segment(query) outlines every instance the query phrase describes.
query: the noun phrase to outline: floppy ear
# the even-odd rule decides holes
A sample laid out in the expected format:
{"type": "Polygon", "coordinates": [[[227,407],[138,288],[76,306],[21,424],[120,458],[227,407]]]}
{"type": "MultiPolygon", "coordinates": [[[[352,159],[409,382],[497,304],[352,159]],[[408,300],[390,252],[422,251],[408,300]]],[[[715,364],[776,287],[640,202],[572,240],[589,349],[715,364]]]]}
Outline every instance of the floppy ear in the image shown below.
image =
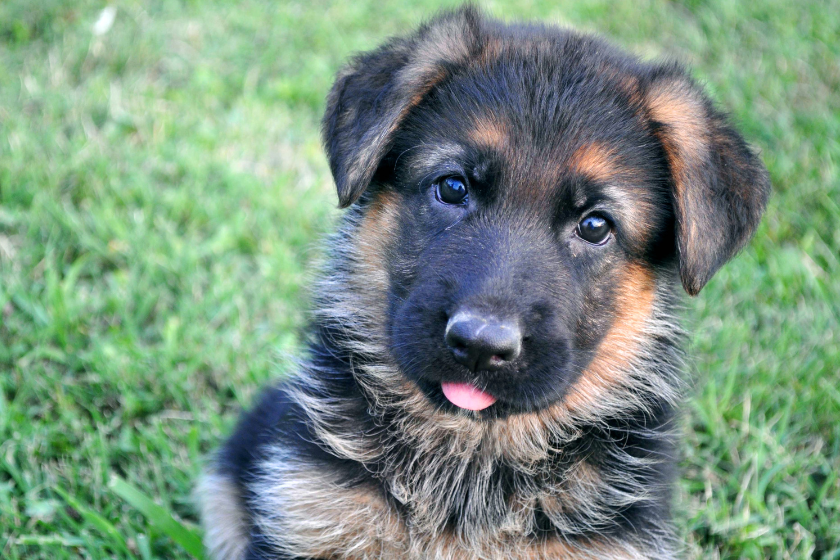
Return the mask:
{"type": "Polygon", "coordinates": [[[326,110],[322,125],[322,135],[338,194],[340,207],[347,207],[360,197],[371,181],[380,163],[392,146],[395,134],[411,108],[420,103],[425,95],[448,75],[447,69],[458,63],[466,61],[478,43],[481,15],[474,7],[468,7],[445,14],[423,26],[411,37],[391,41],[373,52],[359,55],[340,72],[328,97],[326,110]]]}
{"type": "Polygon", "coordinates": [[[665,67],[654,77],[647,90],[646,101],[649,114],[668,161],[672,178],[680,275],[685,290],[691,295],[696,295],[721,266],[746,244],[756,230],[769,195],[770,185],[766,169],[744,140],[703,92],[678,67],[665,67]]]}

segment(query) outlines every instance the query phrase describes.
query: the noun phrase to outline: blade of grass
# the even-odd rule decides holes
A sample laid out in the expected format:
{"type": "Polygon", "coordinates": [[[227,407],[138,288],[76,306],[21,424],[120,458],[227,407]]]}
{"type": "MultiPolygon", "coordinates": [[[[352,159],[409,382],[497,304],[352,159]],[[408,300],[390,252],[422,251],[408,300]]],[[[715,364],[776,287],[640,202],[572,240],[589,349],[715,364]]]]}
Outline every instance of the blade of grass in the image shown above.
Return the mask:
{"type": "Polygon", "coordinates": [[[147,496],[121,478],[114,476],[109,483],[109,488],[145,516],[149,522],[181,546],[190,554],[198,559],[204,559],[202,541],[197,531],[193,530],[174,518],[170,512],[155,503],[147,496]]]}
{"type": "Polygon", "coordinates": [[[87,523],[109,538],[126,554],[130,554],[126,542],[115,526],[102,516],[77,500],[58,486],[52,489],[63,498],[65,502],[78,512],[87,523]]]}

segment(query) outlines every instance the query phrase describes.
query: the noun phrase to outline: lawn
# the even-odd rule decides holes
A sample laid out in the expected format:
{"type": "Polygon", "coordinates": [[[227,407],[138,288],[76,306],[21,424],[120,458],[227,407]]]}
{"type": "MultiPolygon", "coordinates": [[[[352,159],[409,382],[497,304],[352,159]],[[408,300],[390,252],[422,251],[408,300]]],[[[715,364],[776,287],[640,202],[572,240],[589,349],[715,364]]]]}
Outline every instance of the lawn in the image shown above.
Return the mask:
{"type": "MultiPolygon", "coordinates": [[[[199,532],[190,493],[198,471],[260,385],[287,372],[306,314],[307,286],[320,239],[338,216],[332,184],[318,140],[318,121],[332,76],[347,56],[417,24],[447,1],[216,1],[162,0],[105,2],[65,0],[3,0],[0,4],[0,557],[12,559],[189,558],[199,532]]],[[[686,407],[678,521],[691,558],[840,558],[840,96],[840,1],[592,0],[494,2],[483,3],[490,13],[507,18],[535,18],[599,32],[646,57],[669,56],[688,62],[761,153],[775,188],[766,218],[750,246],[716,276],[699,297],[686,301],[694,388],[686,407]]]]}

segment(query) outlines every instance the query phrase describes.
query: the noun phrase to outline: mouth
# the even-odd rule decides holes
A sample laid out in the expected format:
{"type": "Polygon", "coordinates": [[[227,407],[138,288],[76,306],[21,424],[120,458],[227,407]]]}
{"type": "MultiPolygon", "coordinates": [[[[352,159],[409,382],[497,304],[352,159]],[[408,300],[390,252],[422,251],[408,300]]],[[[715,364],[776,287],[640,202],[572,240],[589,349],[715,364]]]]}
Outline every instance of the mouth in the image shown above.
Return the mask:
{"type": "Polygon", "coordinates": [[[447,400],[457,407],[468,410],[475,411],[484,410],[496,402],[496,398],[482,390],[468,383],[464,383],[442,382],[441,387],[442,391],[447,400]]]}

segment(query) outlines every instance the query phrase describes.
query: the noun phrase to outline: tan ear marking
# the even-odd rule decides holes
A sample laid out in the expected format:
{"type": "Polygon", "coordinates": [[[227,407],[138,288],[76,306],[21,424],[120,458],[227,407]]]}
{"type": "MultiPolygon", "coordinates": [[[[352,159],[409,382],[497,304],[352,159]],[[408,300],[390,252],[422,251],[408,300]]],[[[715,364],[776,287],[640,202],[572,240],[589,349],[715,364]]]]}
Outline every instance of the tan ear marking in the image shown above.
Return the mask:
{"type": "Polygon", "coordinates": [[[650,115],[653,119],[667,128],[659,135],[666,153],[674,180],[675,194],[678,200],[688,202],[687,198],[703,196],[702,181],[692,181],[694,170],[699,169],[708,152],[708,133],[703,105],[687,85],[672,82],[668,82],[654,87],[648,94],[648,106],[650,115]],[[689,186],[695,183],[698,188],[693,189],[689,186]]]}
{"type": "Polygon", "coordinates": [[[669,158],[676,157],[693,162],[704,156],[708,148],[708,139],[707,118],[702,100],[685,84],[677,82],[667,82],[652,87],[648,94],[648,109],[651,117],[656,121],[667,126],[666,136],[671,144],[665,147],[669,158]]]}

